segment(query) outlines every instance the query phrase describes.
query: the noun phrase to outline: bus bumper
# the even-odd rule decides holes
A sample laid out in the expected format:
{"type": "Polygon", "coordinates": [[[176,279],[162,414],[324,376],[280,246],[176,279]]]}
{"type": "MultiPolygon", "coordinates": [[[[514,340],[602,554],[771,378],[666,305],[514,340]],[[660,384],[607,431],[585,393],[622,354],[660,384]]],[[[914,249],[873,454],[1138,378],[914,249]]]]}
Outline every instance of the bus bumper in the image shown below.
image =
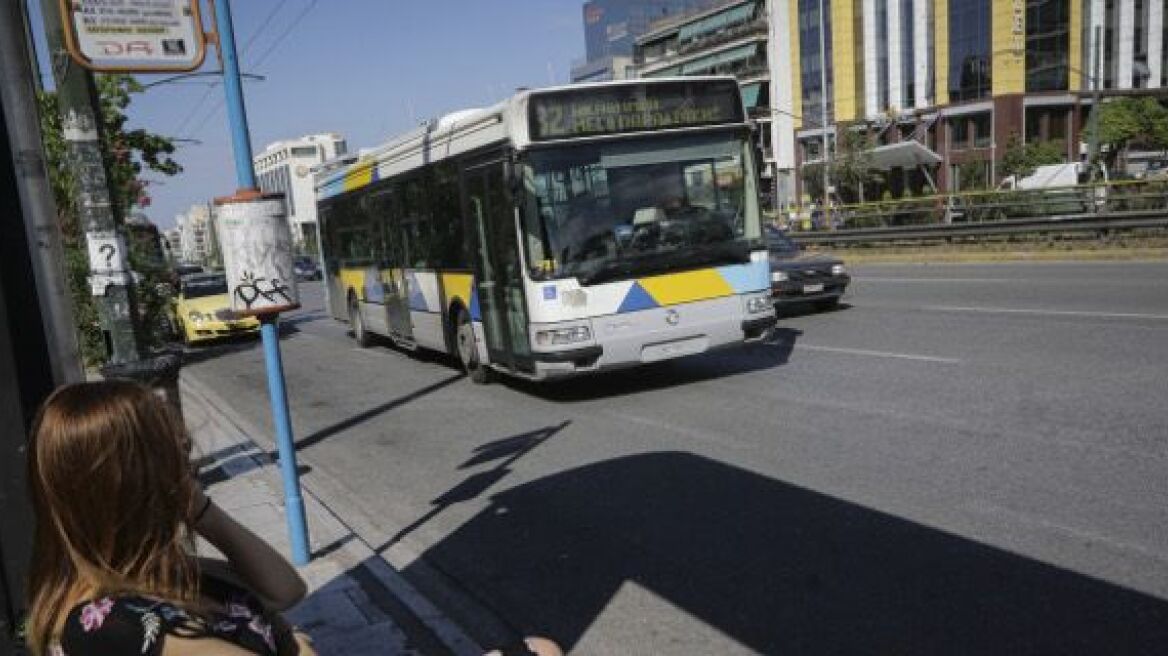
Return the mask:
{"type": "MultiPolygon", "coordinates": [[[[751,314],[746,311],[747,296],[732,296],[685,304],[593,318],[590,327],[597,343],[568,349],[533,353],[535,379],[547,379],[615,369],[694,355],[720,348],[765,339],[777,321],[773,310],[751,314]]],[[[759,293],[765,296],[770,290],[759,293]]]]}

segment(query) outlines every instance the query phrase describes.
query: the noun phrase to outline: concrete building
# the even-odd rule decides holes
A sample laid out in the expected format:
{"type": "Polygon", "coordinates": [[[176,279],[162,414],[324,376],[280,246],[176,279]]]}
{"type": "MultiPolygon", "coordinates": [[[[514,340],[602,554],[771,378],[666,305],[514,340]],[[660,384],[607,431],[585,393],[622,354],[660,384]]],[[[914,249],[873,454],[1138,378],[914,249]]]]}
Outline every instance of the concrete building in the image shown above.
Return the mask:
{"type": "Polygon", "coordinates": [[[1082,158],[1095,78],[1092,74],[1092,53],[1099,48],[1103,96],[1150,93],[1163,96],[1168,85],[1166,0],[823,0],[823,49],[820,45],[820,0],[768,0],[773,36],[771,108],[775,118],[772,140],[778,170],[794,173],[805,162],[820,159],[825,130],[830,144],[845,129],[866,131],[876,139],[875,163],[886,170],[887,190],[897,197],[905,190],[958,190],[994,184],[1000,177],[994,168],[1012,134],[1026,141],[1060,142],[1068,162],[1082,158]]]}
{"type": "Polygon", "coordinates": [[[268,144],[264,151],[254,157],[255,171],[260,188],[265,192],[280,192],[286,195],[288,218],[297,247],[311,253],[316,251],[317,218],[312,171],[313,167],[347,153],[347,145],[342,136],[335,133],[323,133],[268,144]]]}
{"type": "Polygon", "coordinates": [[[164,230],[162,234],[166,256],[172,261],[176,261],[181,259],[182,251],[182,230],[178,226],[164,230]]]}
{"type": "Polygon", "coordinates": [[[663,23],[636,39],[633,57],[633,70],[636,77],[662,77],[684,75],[728,74],[737,77],[748,113],[760,126],[759,153],[763,164],[760,168],[760,188],[767,198],[772,197],[776,168],[771,139],[772,113],[769,108],[772,91],[769,56],[773,42],[769,27],[767,7],[764,0],[723,0],[713,8],[688,14],[663,23]]]}
{"type": "Polygon", "coordinates": [[[183,262],[208,266],[215,266],[218,260],[217,240],[214,232],[212,206],[208,204],[195,204],[187,212],[176,217],[176,223],[180,232],[180,247],[179,252],[183,262]]]}
{"type": "Polygon", "coordinates": [[[624,79],[636,38],[648,32],[658,22],[714,6],[720,0],[588,0],[583,6],[586,58],[572,66],[571,78],[573,82],[589,82],[624,79]]]}
{"type": "Polygon", "coordinates": [[[599,82],[626,79],[634,76],[633,57],[620,55],[611,55],[592,61],[582,61],[572,66],[572,83],[599,82]]]}

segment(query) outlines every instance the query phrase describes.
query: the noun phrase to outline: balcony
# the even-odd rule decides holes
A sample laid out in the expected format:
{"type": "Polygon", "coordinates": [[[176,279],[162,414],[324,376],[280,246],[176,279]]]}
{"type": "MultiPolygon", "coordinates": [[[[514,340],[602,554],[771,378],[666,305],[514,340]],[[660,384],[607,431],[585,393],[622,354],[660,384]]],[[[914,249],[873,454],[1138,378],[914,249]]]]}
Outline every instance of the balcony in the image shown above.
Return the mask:
{"type": "Polygon", "coordinates": [[[724,43],[756,35],[765,37],[767,35],[768,23],[765,18],[757,18],[748,22],[730,26],[708,34],[697,37],[692,40],[684,42],[678,44],[676,54],[679,56],[711,48],[724,43]]]}

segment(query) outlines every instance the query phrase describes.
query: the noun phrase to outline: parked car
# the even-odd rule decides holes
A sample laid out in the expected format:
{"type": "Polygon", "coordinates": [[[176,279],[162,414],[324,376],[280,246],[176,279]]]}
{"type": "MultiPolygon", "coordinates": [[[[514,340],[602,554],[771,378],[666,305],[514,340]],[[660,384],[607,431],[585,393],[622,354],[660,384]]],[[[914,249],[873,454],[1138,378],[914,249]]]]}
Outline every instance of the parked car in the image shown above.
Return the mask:
{"type": "Polygon", "coordinates": [[[177,289],[182,278],[191,275],[205,272],[204,267],[196,264],[178,263],[173,266],[170,275],[170,283],[177,289]]]}
{"type": "Polygon", "coordinates": [[[237,316],[231,308],[226,275],[220,272],[191,274],[181,278],[177,291],[171,302],[171,320],[174,331],[187,345],[228,336],[259,333],[260,323],[256,318],[237,316]]]}
{"type": "Polygon", "coordinates": [[[766,233],[771,273],[771,284],[772,294],[777,308],[791,305],[810,303],[819,309],[829,309],[836,306],[851,280],[843,260],[826,254],[808,253],[778,228],[768,227],[766,233]]]}
{"type": "Polygon", "coordinates": [[[298,281],[320,280],[322,276],[321,270],[313,258],[306,256],[296,256],[293,261],[293,273],[298,281]]]}

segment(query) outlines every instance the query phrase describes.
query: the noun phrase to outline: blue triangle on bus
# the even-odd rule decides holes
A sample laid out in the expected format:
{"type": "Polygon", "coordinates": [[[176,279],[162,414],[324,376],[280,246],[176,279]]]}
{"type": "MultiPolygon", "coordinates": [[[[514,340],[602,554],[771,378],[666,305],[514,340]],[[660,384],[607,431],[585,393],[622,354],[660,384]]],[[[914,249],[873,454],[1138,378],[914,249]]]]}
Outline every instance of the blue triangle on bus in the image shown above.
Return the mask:
{"type": "Polygon", "coordinates": [[[470,318],[474,321],[480,321],[482,320],[478,293],[476,284],[475,286],[472,281],[472,286],[469,312],[470,314],[470,318]]]}
{"type": "Polygon", "coordinates": [[[409,273],[408,278],[409,295],[408,304],[410,309],[420,311],[429,311],[427,302],[416,277],[414,273],[409,273]]]}
{"type": "Polygon", "coordinates": [[[627,293],[617,312],[622,313],[632,312],[656,308],[660,306],[651,296],[638,282],[634,282],[627,293]]]}

